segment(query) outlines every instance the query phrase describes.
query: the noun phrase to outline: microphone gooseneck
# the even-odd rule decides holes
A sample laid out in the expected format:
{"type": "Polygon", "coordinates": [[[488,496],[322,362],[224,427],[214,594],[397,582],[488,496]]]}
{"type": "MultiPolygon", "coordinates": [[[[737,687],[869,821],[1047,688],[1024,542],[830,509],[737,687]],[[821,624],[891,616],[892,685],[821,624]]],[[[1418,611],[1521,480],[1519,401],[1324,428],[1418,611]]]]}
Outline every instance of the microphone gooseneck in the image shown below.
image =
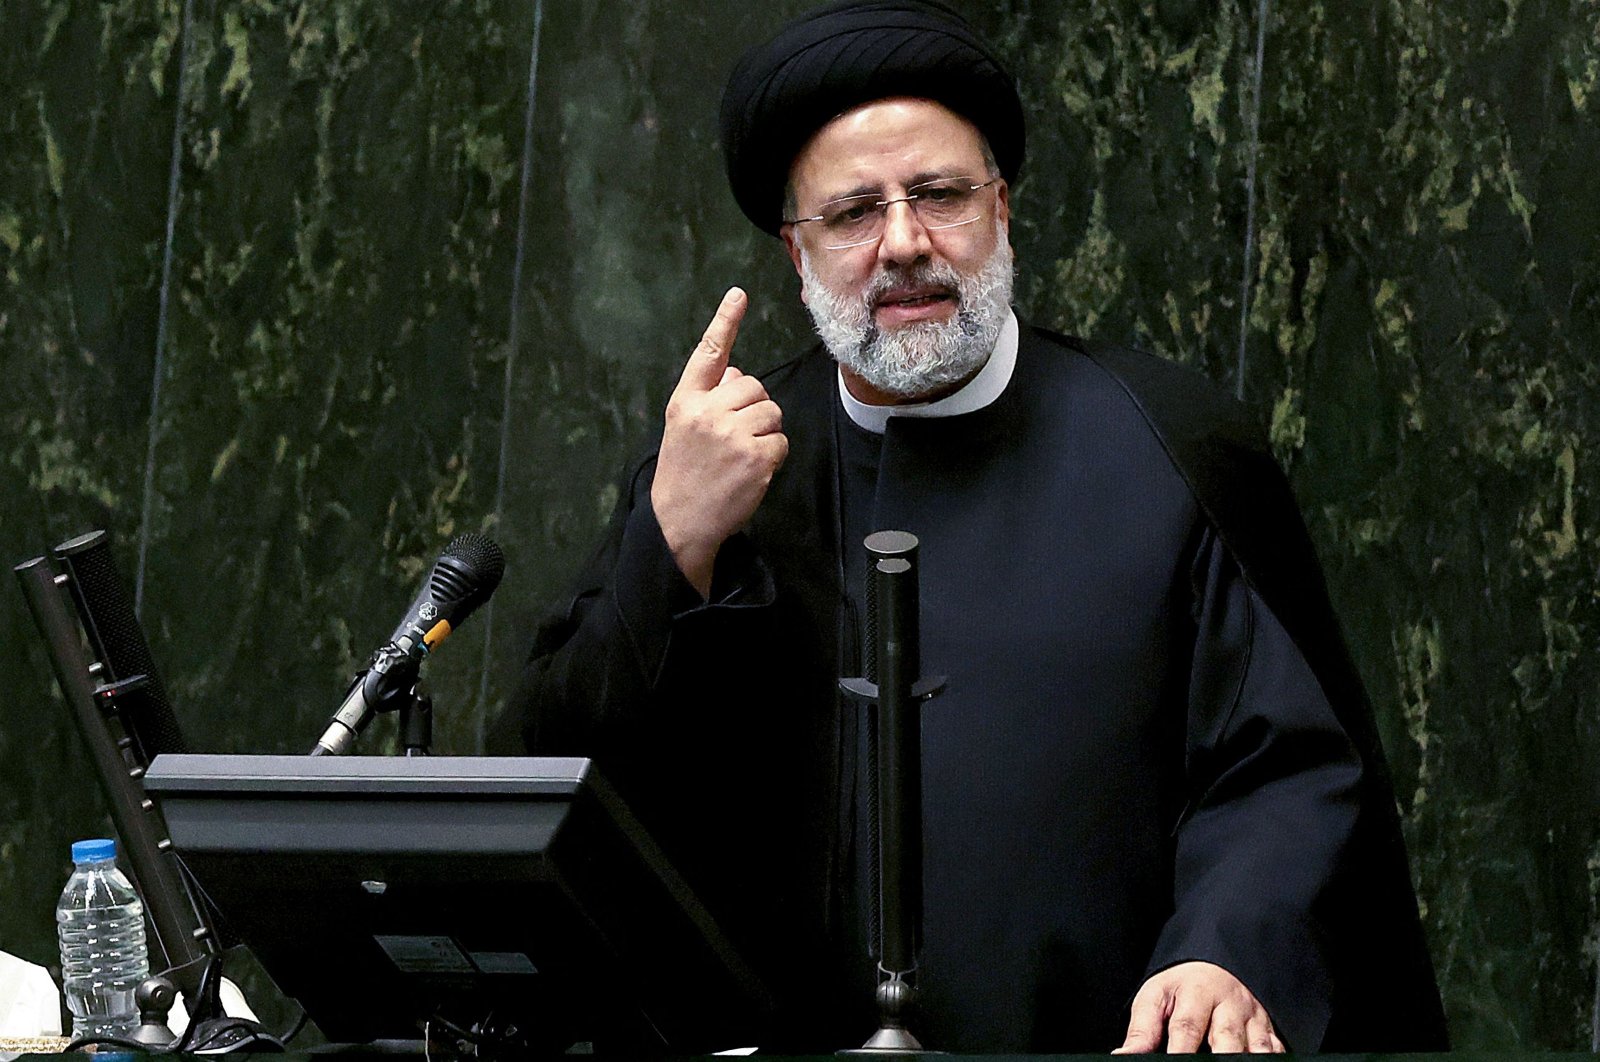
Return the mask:
{"type": "Polygon", "coordinates": [[[375,714],[397,708],[415,684],[423,658],[455,630],[493,594],[504,574],[504,554],[497,544],[482,534],[468,533],[455,537],[435,562],[424,585],[386,644],[375,652],[367,667],[355,676],[343,702],[310,754],[315,755],[346,754],[375,714]]]}

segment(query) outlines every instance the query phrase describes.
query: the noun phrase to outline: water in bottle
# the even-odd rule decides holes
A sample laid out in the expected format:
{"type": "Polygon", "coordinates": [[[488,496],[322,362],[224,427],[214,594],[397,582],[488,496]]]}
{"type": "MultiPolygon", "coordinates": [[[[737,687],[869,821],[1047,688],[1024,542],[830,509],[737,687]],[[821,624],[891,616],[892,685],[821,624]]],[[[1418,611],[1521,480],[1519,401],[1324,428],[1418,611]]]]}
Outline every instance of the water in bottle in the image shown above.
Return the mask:
{"type": "Polygon", "coordinates": [[[134,996],[138,985],[150,975],[142,903],[128,879],[115,865],[116,845],[112,839],[77,841],[71,848],[74,870],[61,896],[56,913],[65,997],[73,1017],[73,1037],[126,1037],[139,1026],[139,1018],[134,996]]]}

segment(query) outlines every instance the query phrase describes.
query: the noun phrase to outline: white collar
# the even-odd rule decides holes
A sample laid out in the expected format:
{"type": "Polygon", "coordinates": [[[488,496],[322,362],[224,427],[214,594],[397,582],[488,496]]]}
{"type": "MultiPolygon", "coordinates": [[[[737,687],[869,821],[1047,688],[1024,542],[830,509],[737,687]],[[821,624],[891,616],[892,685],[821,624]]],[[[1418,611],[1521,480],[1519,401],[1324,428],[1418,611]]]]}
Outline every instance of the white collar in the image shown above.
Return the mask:
{"type": "Polygon", "coordinates": [[[848,392],[841,370],[838,374],[838,389],[843,406],[852,421],[864,429],[882,435],[890,417],[943,417],[973,412],[989,405],[1002,394],[1014,373],[1019,340],[1019,324],[1013,311],[1009,311],[990,357],[978,374],[954,393],[933,401],[898,405],[872,405],[857,400],[848,392]]]}

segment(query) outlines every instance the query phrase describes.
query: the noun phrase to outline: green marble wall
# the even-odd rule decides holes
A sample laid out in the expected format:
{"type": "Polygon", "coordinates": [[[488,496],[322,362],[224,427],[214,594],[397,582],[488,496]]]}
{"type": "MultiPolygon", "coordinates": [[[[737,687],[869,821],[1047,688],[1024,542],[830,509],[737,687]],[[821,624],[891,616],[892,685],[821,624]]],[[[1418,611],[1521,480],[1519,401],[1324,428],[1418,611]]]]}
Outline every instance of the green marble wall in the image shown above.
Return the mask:
{"type": "MultiPolygon", "coordinates": [[[[511,566],[494,608],[464,629],[433,663],[442,751],[474,752],[512,677],[531,621],[584,555],[614,497],[613,475],[647,439],[683,357],[727,283],[755,293],[738,356],[748,369],[781,361],[806,334],[786,260],[739,217],[722,184],[714,123],[720,81],[736,53],[807,4],[706,0],[164,1],[4,0],[0,29],[0,555],[13,564],[88,526],[110,527],[186,730],[206,750],[300,751],[314,739],[353,668],[388,631],[432,557],[453,532],[479,528],[504,542],[511,566]]],[[[1597,588],[1600,301],[1600,9],[1590,0],[1385,0],[1360,6],[1316,0],[993,0],[962,5],[1015,62],[1031,117],[1030,164],[1014,195],[1022,310],[1037,321],[1147,346],[1238,388],[1270,424],[1322,552],[1395,767],[1431,943],[1460,1045],[1572,1049],[1590,1043],[1600,885],[1600,594],[1597,588]]],[[[0,589],[0,949],[51,962],[50,912],[70,839],[103,829],[103,811],[18,592],[0,589]]]]}

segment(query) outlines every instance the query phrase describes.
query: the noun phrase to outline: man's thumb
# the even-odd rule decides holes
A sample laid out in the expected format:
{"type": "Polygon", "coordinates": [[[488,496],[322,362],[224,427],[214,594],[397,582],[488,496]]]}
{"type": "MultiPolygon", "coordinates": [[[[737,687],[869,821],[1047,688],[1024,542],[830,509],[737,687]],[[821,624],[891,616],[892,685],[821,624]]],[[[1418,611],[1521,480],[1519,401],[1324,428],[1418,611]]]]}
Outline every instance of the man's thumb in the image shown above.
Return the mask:
{"type": "Polygon", "coordinates": [[[1158,989],[1157,984],[1147,981],[1133,1001],[1127,1034],[1122,1045],[1111,1052],[1115,1054],[1148,1053],[1158,1050],[1161,1045],[1168,1008],[1166,994],[1158,989]]]}
{"type": "Polygon", "coordinates": [[[1130,1025],[1124,1043],[1110,1053],[1115,1054],[1148,1053],[1158,1050],[1161,1040],[1160,1025],[1150,1026],[1130,1025]]]}

